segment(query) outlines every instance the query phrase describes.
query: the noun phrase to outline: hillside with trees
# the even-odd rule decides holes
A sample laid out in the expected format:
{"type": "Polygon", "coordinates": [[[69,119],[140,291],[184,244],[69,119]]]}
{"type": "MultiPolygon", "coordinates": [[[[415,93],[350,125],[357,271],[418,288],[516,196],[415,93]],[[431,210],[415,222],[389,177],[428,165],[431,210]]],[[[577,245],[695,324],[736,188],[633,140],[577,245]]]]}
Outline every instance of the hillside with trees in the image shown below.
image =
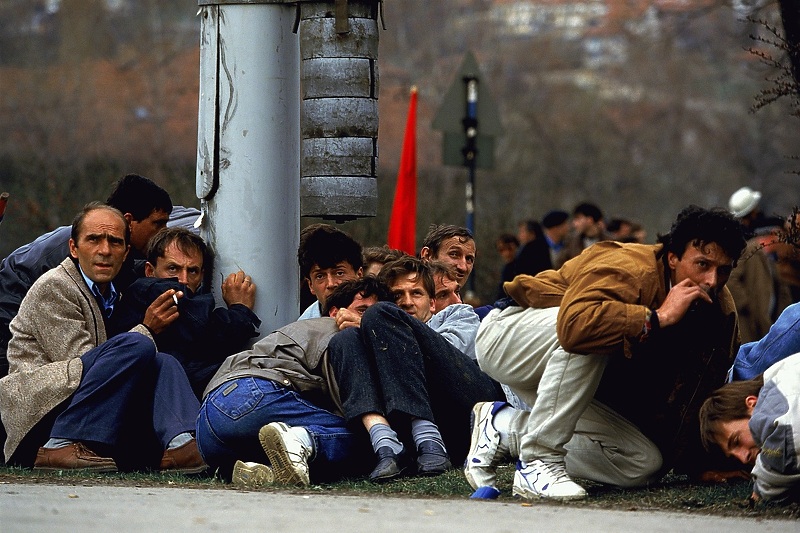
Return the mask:
{"type": "MultiPolygon", "coordinates": [[[[498,106],[505,134],[496,140],[495,169],[478,171],[476,182],[479,293],[491,294],[500,264],[493,247],[497,233],[514,229],[518,220],[588,200],[600,204],[607,216],[622,216],[643,222],[652,240],[685,204],[724,205],[732,192],[744,184],[762,191],[767,212],[786,216],[798,202],[796,191],[800,137],[788,103],[782,100],[753,112],[755,97],[778,72],[747,49],[768,50],[768,45],[751,36],[769,37],[766,23],[782,31],[780,3],[770,0],[537,0],[384,0],[386,30],[380,32],[379,214],[377,218],[348,222],[342,227],[370,245],[384,242],[400,154],[410,86],[419,87],[418,144],[419,201],[418,242],[431,222],[463,223],[466,169],[441,165],[441,136],[430,124],[467,50],[475,53],[482,71],[481,89],[490,92],[498,106]]],[[[0,233],[0,257],[47,230],[66,222],[85,201],[105,197],[112,181],[125,172],[139,172],[166,186],[178,204],[197,205],[194,188],[197,117],[199,23],[196,0],[113,0],[7,0],[0,5],[0,186],[12,195],[0,233]]]]}

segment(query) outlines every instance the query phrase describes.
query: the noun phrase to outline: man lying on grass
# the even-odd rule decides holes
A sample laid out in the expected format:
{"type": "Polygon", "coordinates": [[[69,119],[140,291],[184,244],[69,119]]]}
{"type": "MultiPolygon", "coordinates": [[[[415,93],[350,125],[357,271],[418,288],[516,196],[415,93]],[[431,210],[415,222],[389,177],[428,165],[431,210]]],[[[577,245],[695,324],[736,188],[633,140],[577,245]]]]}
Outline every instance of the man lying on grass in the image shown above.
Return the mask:
{"type": "Polygon", "coordinates": [[[734,457],[743,463],[753,467],[754,489],[751,498],[755,500],[796,499],[800,494],[800,469],[797,446],[800,441],[800,352],[774,364],[762,374],[750,380],[729,383],[714,392],[704,403],[700,412],[701,433],[704,445],[708,449],[717,445],[728,457],[734,457]]]}

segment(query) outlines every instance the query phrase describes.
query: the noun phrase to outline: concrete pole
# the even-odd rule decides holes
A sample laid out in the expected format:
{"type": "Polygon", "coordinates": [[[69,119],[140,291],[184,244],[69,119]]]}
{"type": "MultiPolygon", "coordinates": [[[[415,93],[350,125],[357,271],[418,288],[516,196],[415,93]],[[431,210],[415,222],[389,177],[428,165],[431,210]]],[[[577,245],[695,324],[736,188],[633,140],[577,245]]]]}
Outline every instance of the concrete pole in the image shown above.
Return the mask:
{"type": "Polygon", "coordinates": [[[202,220],[201,233],[216,255],[211,281],[217,302],[222,304],[221,283],[225,276],[241,268],[251,276],[257,285],[255,313],[262,319],[261,336],[296,319],[299,313],[299,283],[296,257],[299,238],[300,216],[299,184],[300,166],[300,61],[298,36],[293,31],[297,6],[285,3],[217,0],[213,2],[200,1],[201,35],[199,124],[196,192],[201,201],[202,220]]]}

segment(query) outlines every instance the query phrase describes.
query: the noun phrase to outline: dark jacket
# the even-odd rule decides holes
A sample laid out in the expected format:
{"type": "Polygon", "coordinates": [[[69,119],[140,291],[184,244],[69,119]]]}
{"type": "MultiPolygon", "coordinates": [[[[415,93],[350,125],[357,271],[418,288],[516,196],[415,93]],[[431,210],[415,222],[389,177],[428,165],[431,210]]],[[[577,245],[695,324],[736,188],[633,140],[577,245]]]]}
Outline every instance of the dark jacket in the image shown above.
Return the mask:
{"type": "Polygon", "coordinates": [[[550,250],[549,246],[544,238],[537,238],[522,246],[514,259],[515,273],[517,275],[522,274],[535,275],[542,271],[553,268],[550,257],[550,250]]]}
{"type": "Polygon", "coordinates": [[[216,308],[213,295],[205,293],[194,294],[174,279],[140,278],[132,283],[124,293],[111,318],[111,328],[114,333],[126,331],[143,320],[147,308],[156,298],[168,289],[184,291],[184,297],[179,300],[179,318],[161,333],[154,336],[159,351],[173,355],[184,367],[195,394],[200,398],[208,382],[226,357],[245,348],[249,339],[257,335],[261,321],[250,309],[240,304],[216,308]]]}

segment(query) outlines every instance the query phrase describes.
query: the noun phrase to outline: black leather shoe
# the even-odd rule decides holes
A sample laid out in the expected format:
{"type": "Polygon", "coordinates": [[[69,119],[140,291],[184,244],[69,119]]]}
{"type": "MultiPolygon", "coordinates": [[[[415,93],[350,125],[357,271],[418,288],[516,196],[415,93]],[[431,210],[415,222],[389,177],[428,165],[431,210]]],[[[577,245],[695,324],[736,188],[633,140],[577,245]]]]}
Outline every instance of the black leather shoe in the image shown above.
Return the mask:
{"type": "Polygon", "coordinates": [[[387,446],[382,446],[375,452],[378,458],[378,462],[376,466],[370,474],[369,479],[374,482],[383,482],[393,480],[401,476],[405,469],[400,455],[394,453],[391,448],[387,446]]]}
{"type": "Polygon", "coordinates": [[[417,472],[419,475],[430,476],[440,475],[452,467],[449,457],[446,451],[442,446],[435,442],[426,440],[421,443],[418,450],[417,465],[417,472]]]}

